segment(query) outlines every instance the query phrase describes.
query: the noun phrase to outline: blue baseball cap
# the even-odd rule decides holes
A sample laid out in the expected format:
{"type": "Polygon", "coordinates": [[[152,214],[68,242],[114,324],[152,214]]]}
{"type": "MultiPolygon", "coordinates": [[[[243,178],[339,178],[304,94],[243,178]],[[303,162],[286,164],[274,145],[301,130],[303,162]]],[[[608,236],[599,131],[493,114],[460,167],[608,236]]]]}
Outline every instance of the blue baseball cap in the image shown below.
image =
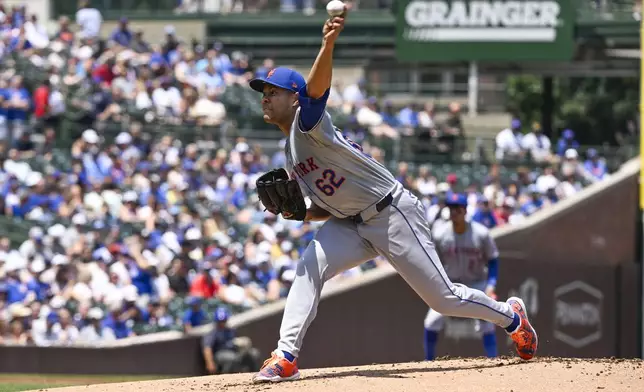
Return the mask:
{"type": "Polygon", "coordinates": [[[458,206],[467,207],[468,203],[467,198],[465,195],[458,193],[451,193],[447,195],[446,201],[446,205],[449,206],[458,206]]]}
{"type": "Polygon", "coordinates": [[[267,84],[294,92],[298,92],[306,83],[304,77],[299,73],[291,69],[284,67],[278,67],[269,71],[266,77],[261,77],[251,80],[249,84],[252,89],[259,92],[263,92],[264,86],[267,84]]]}

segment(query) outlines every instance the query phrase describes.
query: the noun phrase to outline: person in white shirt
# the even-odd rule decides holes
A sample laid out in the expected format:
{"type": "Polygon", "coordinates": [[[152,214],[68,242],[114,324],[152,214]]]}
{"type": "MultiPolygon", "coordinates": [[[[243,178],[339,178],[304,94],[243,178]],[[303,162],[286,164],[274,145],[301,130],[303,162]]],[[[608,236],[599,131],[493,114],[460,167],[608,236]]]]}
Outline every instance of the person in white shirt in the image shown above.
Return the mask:
{"type": "Polygon", "coordinates": [[[435,129],[435,122],[434,118],[435,114],[435,108],[434,104],[430,102],[425,104],[424,109],[418,113],[418,125],[423,128],[430,129],[435,129]]]}
{"type": "Polygon", "coordinates": [[[71,345],[77,340],[79,336],[79,332],[77,327],[72,323],[73,319],[72,320],[71,313],[66,309],[60,309],[58,313],[60,321],[60,345],[71,345]]]}
{"type": "Polygon", "coordinates": [[[46,27],[38,22],[37,15],[33,14],[31,17],[31,19],[24,24],[26,37],[33,47],[40,49],[42,49],[48,46],[50,42],[46,27]]]}
{"type": "Polygon", "coordinates": [[[509,196],[505,198],[504,207],[509,210],[509,215],[507,220],[507,224],[514,225],[524,222],[526,218],[520,211],[516,209],[516,198],[509,196]]]}
{"type": "Polygon", "coordinates": [[[398,132],[392,127],[384,122],[382,115],[379,112],[377,106],[377,98],[371,97],[366,102],[356,103],[359,108],[356,113],[356,118],[359,124],[363,126],[368,127],[370,132],[376,137],[380,137],[384,136],[391,139],[395,139],[399,138],[398,132]]]}
{"type": "Polygon", "coordinates": [[[34,320],[32,324],[32,337],[36,346],[44,347],[56,345],[61,343],[61,334],[62,330],[57,313],[52,311],[43,319],[34,320]]]}
{"type": "Polygon", "coordinates": [[[160,86],[155,89],[152,94],[152,100],[156,108],[159,115],[166,116],[172,116],[180,113],[181,105],[181,95],[178,89],[170,84],[169,80],[165,79],[161,81],[160,86]]]}
{"type": "Polygon", "coordinates": [[[198,98],[192,107],[188,108],[190,116],[194,118],[199,119],[202,124],[211,125],[216,125],[221,123],[226,117],[226,110],[225,105],[216,99],[220,91],[216,88],[209,88],[199,99],[198,98]]]}
{"type": "Polygon", "coordinates": [[[353,83],[346,86],[342,94],[343,99],[344,103],[352,104],[353,105],[357,103],[362,102],[366,99],[365,92],[365,86],[366,82],[363,78],[356,83],[353,83]]]}
{"type": "Polygon", "coordinates": [[[109,328],[100,326],[104,316],[104,312],[99,308],[91,308],[88,313],[88,318],[89,324],[81,329],[78,341],[87,344],[98,344],[116,340],[114,332],[109,328]]]}
{"type": "Polygon", "coordinates": [[[137,82],[135,86],[134,98],[136,108],[140,110],[148,109],[153,106],[153,102],[148,91],[148,87],[145,83],[141,82],[137,82]]]}
{"type": "Polygon", "coordinates": [[[577,174],[575,167],[569,165],[567,166],[562,166],[561,171],[563,179],[558,185],[555,190],[557,197],[562,200],[567,198],[575,194],[582,188],[580,183],[576,180],[577,174]]]}
{"type": "Polygon", "coordinates": [[[418,177],[416,180],[416,189],[424,196],[428,196],[437,194],[437,182],[435,177],[431,176],[428,166],[424,165],[419,168],[418,177]]]}
{"type": "Polygon", "coordinates": [[[510,128],[503,129],[496,137],[496,150],[495,154],[498,161],[501,161],[505,159],[514,159],[522,157],[523,153],[522,144],[521,121],[517,119],[513,119],[510,128]]]}
{"type": "Polygon", "coordinates": [[[340,107],[343,103],[343,98],[341,94],[342,88],[339,82],[335,82],[331,87],[327,104],[330,107],[340,107]]]}
{"type": "Polygon", "coordinates": [[[537,121],[533,125],[533,131],[523,136],[521,144],[523,149],[529,152],[533,160],[537,162],[544,162],[550,160],[552,156],[551,147],[551,141],[547,136],[543,134],[541,126],[537,121]]]}
{"type": "Polygon", "coordinates": [[[559,183],[558,178],[554,174],[554,168],[550,167],[545,167],[543,174],[538,177],[535,184],[539,193],[546,194],[548,190],[556,188],[559,183]]]}
{"type": "Polygon", "coordinates": [[[91,7],[89,0],[79,0],[79,9],[76,14],[76,22],[80,29],[80,38],[87,39],[95,38],[99,36],[103,20],[101,13],[98,9],[91,7]]]}

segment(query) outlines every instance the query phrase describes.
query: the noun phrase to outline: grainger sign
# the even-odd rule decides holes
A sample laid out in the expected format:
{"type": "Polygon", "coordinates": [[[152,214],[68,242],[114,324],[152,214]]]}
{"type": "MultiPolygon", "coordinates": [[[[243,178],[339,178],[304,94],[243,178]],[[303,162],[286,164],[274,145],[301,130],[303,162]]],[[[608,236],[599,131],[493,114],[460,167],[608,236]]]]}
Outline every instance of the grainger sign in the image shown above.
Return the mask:
{"type": "Polygon", "coordinates": [[[400,60],[411,61],[465,61],[486,60],[509,61],[532,60],[571,60],[574,47],[573,35],[574,10],[570,0],[501,1],[493,0],[402,0],[397,13],[397,55],[400,60]]]}

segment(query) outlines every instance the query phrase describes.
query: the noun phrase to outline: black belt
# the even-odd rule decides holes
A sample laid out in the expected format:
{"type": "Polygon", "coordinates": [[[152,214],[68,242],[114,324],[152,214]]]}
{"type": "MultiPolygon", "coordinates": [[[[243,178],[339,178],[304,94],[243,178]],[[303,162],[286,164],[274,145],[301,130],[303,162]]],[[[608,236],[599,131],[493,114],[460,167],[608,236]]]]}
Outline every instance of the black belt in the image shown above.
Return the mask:
{"type": "MultiPolygon", "coordinates": [[[[393,197],[392,193],[389,193],[389,194],[376,204],[376,210],[378,213],[385,209],[387,207],[391,205],[393,201],[393,197]]],[[[355,223],[358,224],[364,223],[361,213],[359,213],[349,218],[355,223]]]]}

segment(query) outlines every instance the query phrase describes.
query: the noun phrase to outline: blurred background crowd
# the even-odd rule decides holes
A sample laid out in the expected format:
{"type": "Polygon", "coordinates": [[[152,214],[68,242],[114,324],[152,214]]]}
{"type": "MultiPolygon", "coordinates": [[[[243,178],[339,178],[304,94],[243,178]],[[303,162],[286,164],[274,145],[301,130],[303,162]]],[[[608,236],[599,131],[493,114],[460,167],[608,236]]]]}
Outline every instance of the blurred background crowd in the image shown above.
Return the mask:
{"type": "MultiPolygon", "coordinates": [[[[272,59],[253,59],[248,53],[230,52],[219,42],[207,47],[178,36],[172,25],[165,26],[165,41],[152,43],[124,17],[110,36],[99,36],[101,13],[84,4],[74,21],[62,16],[54,34],[47,32],[27,7],[0,7],[0,215],[24,229],[24,239],[15,233],[0,238],[0,344],[92,344],[159,331],[186,331],[212,321],[216,310],[223,306],[235,313],[286,297],[298,258],[314,235],[318,224],[288,221],[264,211],[255,192],[255,178],[265,171],[285,164],[284,141],[278,137],[267,143],[261,135],[272,133],[260,122],[259,97],[246,86],[250,78],[264,75],[276,65],[272,59]],[[260,130],[254,133],[240,132],[250,127],[260,130]]],[[[467,142],[458,102],[439,114],[431,101],[398,106],[369,94],[365,79],[356,79],[354,83],[334,85],[328,105],[339,127],[423,200],[429,222],[437,225],[449,218],[443,203],[448,192],[465,192],[469,199],[469,216],[491,228],[515,223],[610,176],[610,168],[600,151],[580,147],[571,128],[554,141],[544,135],[539,124],[523,124],[516,118],[498,133],[489,165],[473,160],[457,165],[453,160],[477,154],[467,142]],[[402,150],[439,158],[397,162],[393,157],[402,150]]],[[[333,282],[387,264],[377,258],[336,278],[333,282]]],[[[192,2],[185,0],[180,4],[187,10],[192,2]]]]}

